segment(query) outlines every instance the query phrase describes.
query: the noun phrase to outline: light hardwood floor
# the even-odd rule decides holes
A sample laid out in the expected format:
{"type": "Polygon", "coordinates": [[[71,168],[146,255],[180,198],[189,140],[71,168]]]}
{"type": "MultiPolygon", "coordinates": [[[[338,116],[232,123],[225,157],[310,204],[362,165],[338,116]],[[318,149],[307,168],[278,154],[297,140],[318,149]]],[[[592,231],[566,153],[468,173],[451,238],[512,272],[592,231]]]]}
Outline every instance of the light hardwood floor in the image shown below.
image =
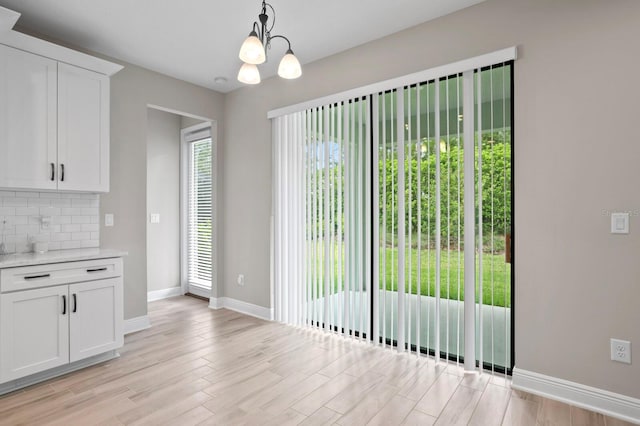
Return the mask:
{"type": "Polygon", "coordinates": [[[226,310],[211,311],[204,301],[187,296],[150,303],[149,310],[153,328],[126,336],[120,358],[70,374],[0,397],[0,424],[115,425],[143,424],[192,425],[198,424],[299,425],[433,425],[469,424],[478,425],[622,425],[626,423],[563,404],[510,389],[510,381],[501,376],[464,376],[456,365],[437,364],[431,359],[403,354],[311,330],[304,330],[264,321],[226,310]]]}

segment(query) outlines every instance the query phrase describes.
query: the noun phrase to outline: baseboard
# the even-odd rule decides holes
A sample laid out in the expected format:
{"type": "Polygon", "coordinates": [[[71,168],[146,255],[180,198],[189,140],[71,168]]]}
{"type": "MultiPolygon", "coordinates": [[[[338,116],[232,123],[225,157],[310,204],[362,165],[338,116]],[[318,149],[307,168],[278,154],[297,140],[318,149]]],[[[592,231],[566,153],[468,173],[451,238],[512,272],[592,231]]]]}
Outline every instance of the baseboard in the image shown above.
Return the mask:
{"type": "Polygon", "coordinates": [[[209,308],[214,309],[220,309],[224,307],[224,298],[215,298],[211,297],[209,300],[209,308]]]}
{"type": "Polygon", "coordinates": [[[124,320],[124,327],[123,327],[125,335],[147,329],[151,327],[150,318],[146,315],[142,316],[124,320]]]}
{"type": "Polygon", "coordinates": [[[84,368],[111,360],[120,356],[116,349],[108,352],[58,367],[18,379],[7,382],[0,385],[0,395],[15,391],[49,379],[63,375],[84,368]]]}
{"type": "Polygon", "coordinates": [[[238,312],[247,315],[270,321],[273,320],[273,309],[268,308],[231,298],[225,297],[219,298],[210,298],[209,308],[214,309],[219,309],[224,308],[238,312]]]}
{"type": "Polygon", "coordinates": [[[513,369],[512,388],[524,391],[562,402],[640,425],[640,399],[630,397],[558,378],[516,368],[513,369]]]}
{"type": "Polygon", "coordinates": [[[182,287],[173,287],[171,288],[147,292],[147,301],[150,302],[164,299],[168,298],[182,295],[182,287]]]}

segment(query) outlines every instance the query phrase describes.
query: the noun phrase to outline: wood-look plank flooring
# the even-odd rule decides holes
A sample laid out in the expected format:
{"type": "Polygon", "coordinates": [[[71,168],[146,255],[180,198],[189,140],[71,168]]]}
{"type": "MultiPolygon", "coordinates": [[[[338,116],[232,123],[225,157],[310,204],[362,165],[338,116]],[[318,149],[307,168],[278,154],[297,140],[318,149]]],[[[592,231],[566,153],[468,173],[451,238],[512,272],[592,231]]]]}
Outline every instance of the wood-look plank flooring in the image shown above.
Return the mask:
{"type": "Polygon", "coordinates": [[[0,424],[103,425],[413,425],[570,425],[619,426],[627,423],[564,404],[513,390],[508,379],[490,374],[464,376],[459,367],[412,354],[404,354],[312,330],[299,329],[261,320],[226,310],[211,311],[204,301],[188,297],[178,297],[151,303],[148,308],[153,328],[126,336],[120,358],[35,385],[0,398],[0,424]]]}

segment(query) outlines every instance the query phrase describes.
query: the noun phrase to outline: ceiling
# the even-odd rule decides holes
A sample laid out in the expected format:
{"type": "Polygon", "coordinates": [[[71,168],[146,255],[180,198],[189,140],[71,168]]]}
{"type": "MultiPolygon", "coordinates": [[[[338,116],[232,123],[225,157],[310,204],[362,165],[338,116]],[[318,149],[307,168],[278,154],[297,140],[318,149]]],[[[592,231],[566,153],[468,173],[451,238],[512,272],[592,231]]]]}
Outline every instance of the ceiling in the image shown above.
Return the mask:
{"type": "MultiPolygon", "coordinates": [[[[222,92],[228,92],[242,86],[235,79],[241,62],[237,56],[240,45],[249,33],[260,10],[261,1],[255,0],[0,0],[0,5],[22,13],[17,25],[33,31],[186,81],[222,92]],[[215,77],[226,77],[227,83],[215,83],[215,77]]],[[[304,0],[291,1],[271,0],[277,17],[273,33],[285,35],[291,40],[292,48],[302,64],[311,62],[478,3],[484,0],[304,0]]],[[[263,79],[276,75],[278,61],[286,50],[286,42],[275,39],[270,55],[272,59],[259,67],[263,79]]]]}

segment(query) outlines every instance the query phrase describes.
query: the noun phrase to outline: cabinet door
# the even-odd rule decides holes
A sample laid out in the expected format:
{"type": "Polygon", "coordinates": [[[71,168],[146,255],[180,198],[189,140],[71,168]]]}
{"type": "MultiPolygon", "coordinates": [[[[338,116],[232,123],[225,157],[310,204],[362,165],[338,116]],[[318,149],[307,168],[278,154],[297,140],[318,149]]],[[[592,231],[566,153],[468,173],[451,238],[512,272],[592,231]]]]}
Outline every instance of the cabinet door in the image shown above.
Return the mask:
{"type": "Polygon", "coordinates": [[[0,188],[31,189],[44,189],[54,190],[57,186],[55,171],[57,160],[56,140],[57,116],[57,62],[52,60],[5,46],[0,44],[0,188]]]}
{"type": "Polygon", "coordinates": [[[68,285],[9,293],[0,295],[0,381],[4,382],[22,377],[65,364],[69,363],[69,318],[68,285]]]}
{"type": "Polygon", "coordinates": [[[103,75],[66,64],[60,63],[58,67],[58,189],[65,190],[96,192],[108,192],[109,188],[109,78],[103,75]]]}
{"type": "Polygon", "coordinates": [[[118,348],[123,345],[123,317],[122,278],[114,278],[69,285],[71,315],[70,320],[70,361],[72,362],[118,348]]]}

